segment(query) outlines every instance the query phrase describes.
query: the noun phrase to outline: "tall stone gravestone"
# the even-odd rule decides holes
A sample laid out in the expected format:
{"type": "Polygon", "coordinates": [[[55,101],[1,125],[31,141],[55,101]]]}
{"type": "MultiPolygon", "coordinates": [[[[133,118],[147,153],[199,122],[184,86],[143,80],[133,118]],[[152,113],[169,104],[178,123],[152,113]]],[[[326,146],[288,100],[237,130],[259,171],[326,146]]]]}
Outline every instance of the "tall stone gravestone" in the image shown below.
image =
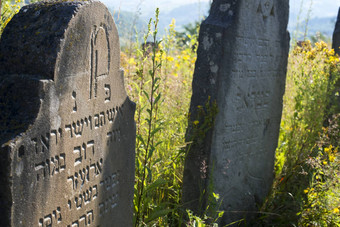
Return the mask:
{"type": "Polygon", "coordinates": [[[277,146],[282,108],[282,98],[284,93],[288,52],[289,48],[289,34],[287,28],[289,5],[288,0],[215,0],[212,4],[209,17],[202,23],[199,39],[198,58],[196,64],[193,81],[193,92],[190,109],[190,120],[186,139],[193,142],[188,146],[188,151],[185,163],[182,200],[185,207],[199,213],[214,206],[212,192],[220,195],[221,206],[215,203],[216,209],[225,211],[223,217],[220,221],[221,226],[244,218],[251,218],[270,190],[273,178],[275,150],[277,146]]]}
{"type": "Polygon", "coordinates": [[[334,32],[333,34],[332,47],[335,51],[336,54],[340,55],[340,6],[339,8],[337,20],[335,26],[334,32]]]}
{"type": "Polygon", "coordinates": [[[132,226],[133,203],[135,126],[134,117],[135,106],[125,94],[123,72],[120,68],[120,50],[117,30],[111,15],[105,6],[99,2],[44,2],[23,7],[7,26],[1,38],[0,51],[0,217],[0,226],[60,226],[64,227],[87,226],[132,226]]]}
{"type": "MultiPolygon", "coordinates": [[[[340,6],[339,8],[338,15],[333,35],[332,44],[332,48],[334,49],[335,53],[339,55],[340,57],[340,6]]],[[[334,100],[331,100],[332,104],[333,102],[336,108],[335,110],[338,114],[340,111],[340,96],[338,95],[337,96],[333,96],[334,100]]],[[[335,89],[333,93],[333,94],[339,94],[340,92],[340,80],[337,80],[335,83],[335,89]]]]}

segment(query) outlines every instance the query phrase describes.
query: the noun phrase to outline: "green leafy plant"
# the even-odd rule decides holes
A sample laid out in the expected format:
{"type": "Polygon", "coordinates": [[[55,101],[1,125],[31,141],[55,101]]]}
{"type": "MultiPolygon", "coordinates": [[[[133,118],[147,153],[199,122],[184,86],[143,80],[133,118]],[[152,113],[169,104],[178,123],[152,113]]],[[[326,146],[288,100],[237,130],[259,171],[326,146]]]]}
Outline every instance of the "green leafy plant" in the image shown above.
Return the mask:
{"type": "Polygon", "coordinates": [[[135,213],[134,220],[135,226],[148,226],[152,225],[163,226],[180,226],[182,222],[181,201],[181,188],[184,158],[183,146],[185,147],[184,137],[187,125],[187,115],[190,99],[190,84],[196,57],[189,47],[178,46],[175,37],[175,20],[170,24],[169,28],[161,41],[157,37],[157,12],[156,19],[150,21],[147,32],[141,45],[138,40],[134,45],[133,52],[129,54],[122,52],[121,57],[121,64],[126,69],[127,89],[129,96],[137,103],[136,116],[137,133],[136,150],[136,177],[134,207],[135,213]]]}
{"type": "MultiPolygon", "coordinates": [[[[140,88],[141,93],[140,94],[145,101],[138,111],[137,150],[137,166],[136,171],[137,185],[135,197],[136,198],[135,211],[136,214],[135,219],[135,226],[138,226],[146,221],[146,217],[150,220],[154,214],[147,215],[148,203],[149,202],[146,196],[152,189],[164,183],[165,182],[160,179],[151,184],[152,180],[151,161],[153,154],[161,142],[162,141],[157,141],[155,136],[162,128],[162,122],[157,112],[159,104],[161,101],[161,94],[159,90],[160,82],[161,78],[157,74],[162,66],[161,58],[157,59],[157,46],[161,43],[157,39],[157,31],[159,10],[157,8],[156,13],[156,19],[152,21],[155,29],[152,32],[152,36],[154,45],[152,49],[151,58],[152,64],[151,68],[147,73],[148,78],[146,82],[151,84],[148,88],[144,89],[142,82],[140,88]],[[146,110],[147,113],[144,119],[142,116],[142,108],[146,110]],[[146,125],[145,129],[140,127],[146,125]],[[141,130],[145,130],[145,132],[141,132],[141,130]]],[[[141,68],[136,72],[141,78],[143,83],[143,68],[141,68]]],[[[150,31],[151,19],[148,26],[148,32],[144,39],[144,43],[146,44],[147,38],[150,31]]],[[[147,50],[145,47],[143,53],[143,59],[147,50]]]]}
{"type": "Polygon", "coordinates": [[[3,0],[1,1],[0,10],[0,37],[4,29],[9,22],[15,14],[19,12],[21,0],[15,0],[14,3],[11,1],[7,0],[3,0]]]}
{"type": "Polygon", "coordinates": [[[338,175],[340,174],[340,161],[338,153],[339,146],[340,114],[335,114],[329,121],[328,127],[324,127],[320,135],[319,140],[313,150],[314,155],[309,157],[308,164],[309,168],[313,170],[310,176],[309,188],[308,186],[304,191],[306,196],[303,202],[303,210],[297,214],[301,216],[299,221],[299,225],[306,226],[340,226],[340,215],[339,211],[340,207],[340,190],[339,186],[340,180],[338,175]]]}
{"type": "Polygon", "coordinates": [[[338,95],[335,91],[335,84],[340,78],[339,59],[329,47],[324,42],[316,43],[314,47],[307,41],[300,46],[296,46],[290,54],[284,101],[284,109],[281,124],[279,143],[277,151],[276,172],[276,179],[271,193],[262,210],[279,215],[263,215],[261,220],[265,223],[293,226],[299,225],[306,226],[328,226],[335,223],[339,224],[339,220],[334,216],[340,204],[338,192],[332,190],[340,177],[340,172],[337,152],[340,139],[339,130],[336,134],[328,130],[334,129],[334,123],[328,124],[329,117],[336,113],[338,107],[334,101],[338,95]],[[331,134],[333,139],[327,139],[331,134]]]}

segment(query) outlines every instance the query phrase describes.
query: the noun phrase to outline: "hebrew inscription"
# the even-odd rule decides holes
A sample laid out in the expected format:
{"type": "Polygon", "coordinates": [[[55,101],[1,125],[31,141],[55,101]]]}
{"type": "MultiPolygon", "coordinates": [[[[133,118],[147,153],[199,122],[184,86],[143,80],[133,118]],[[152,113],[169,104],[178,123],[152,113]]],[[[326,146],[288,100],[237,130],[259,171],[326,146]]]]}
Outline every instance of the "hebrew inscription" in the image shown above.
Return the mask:
{"type": "MultiPolygon", "coordinates": [[[[135,106],[126,95],[122,70],[118,67],[120,56],[118,34],[111,15],[104,5],[98,2],[78,2],[66,3],[60,2],[51,4],[39,3],[33,6],[25,6],[9,25],[9,34],[4,33],[0,47],[1,53],[11,60],[11,53],[22,52],[18,47],[23,44],[13,45],[11,52],[2,50],[7,47],[6,40],[13,40],[13,36],[27,36],[26,42],[33,46],[31,51],[28,47],[27,54],[33,54],[38,45],[44,51],[51,48],[44,40],[48,40],[50,29],[59,27],[60,31],[54,31],[53,34],[63,33],[62,39],[53,40],[55,49],[51,56],[46,56],[46,62],[52,61],[51,65],[55,68],[52,75],[38,74],[5,74],[4,79],[0,73],[1,88],[6,96],[0,98],[12,100],[13,108],[24,105],[27,101],[20,103],[20,98],[5,91],[10,90],[17,92],[27,88],[31,103],[36,103],[37,108],[22,107],[23,115],[0,118],[0,125],[8,125],[8,129],[0,128],[0,138],[7,138],[0,143],[0,205],[5,212],[0,212],[0,226],[78,227],[83,226],[132,226],[132,208],[134,177],[134,153],[135,133],[134,114],[135,106]],[[40,28],[47,37],[41,38],[42,43],[36,44],[37,38],[30,38],[30,34],[38,34],[32,30],[40,28]],[[17,24],[28,26],[29,34],[22,30],[18,30],[17,24]],[[13,81],[20,83],[14,88],[9,86],[13,81]],[[29,118],[18,121],[22,116],[29,116],[29,118]],[[1,204],[14,204],[7,207],[1,204]],[[30,115],[24,111],[33,111],[30,115]],[[55,20],[44,20],[51,17],[55,20]],[[5,174],[10,173],[11,178],[5,174]]],[[[1,108],[0,116],[7,114],[1,108]]]]}

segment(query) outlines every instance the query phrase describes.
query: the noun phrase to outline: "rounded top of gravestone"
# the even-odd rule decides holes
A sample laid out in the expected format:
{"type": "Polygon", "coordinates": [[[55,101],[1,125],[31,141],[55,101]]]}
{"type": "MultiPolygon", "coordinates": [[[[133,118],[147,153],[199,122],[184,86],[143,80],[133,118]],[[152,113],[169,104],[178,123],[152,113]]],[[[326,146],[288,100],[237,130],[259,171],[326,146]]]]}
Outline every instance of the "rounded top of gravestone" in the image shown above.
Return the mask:
{"type": "Polygon", "coordinates": [[[339,8],[337,18],[335,28],[334,33],[336,33],[340,32],[340,6],[339,8]]]}
{"type": "Polygon", "coordinates": [[[102,3],[89,1],[85,2],[47,1],[25,6],[13,18],[8,24],[2,35],[0,45],[0,75],[19,74],[31,75],[40,79],[51,79],[55,81],[64,78],[86,73],[87,74],[98,68],[104,72],[94,72],[96,73],[109,74],[110,71],[119,70],[120,59],[118,54],[113,54],[120,51],[119,44],[118,33],[112,17],[109,11],[102,3]],[[92,62],[99,57],[104,60],[100,62],[92,62]],[[93,55],[98,55],[94,59],[93,55]]]}

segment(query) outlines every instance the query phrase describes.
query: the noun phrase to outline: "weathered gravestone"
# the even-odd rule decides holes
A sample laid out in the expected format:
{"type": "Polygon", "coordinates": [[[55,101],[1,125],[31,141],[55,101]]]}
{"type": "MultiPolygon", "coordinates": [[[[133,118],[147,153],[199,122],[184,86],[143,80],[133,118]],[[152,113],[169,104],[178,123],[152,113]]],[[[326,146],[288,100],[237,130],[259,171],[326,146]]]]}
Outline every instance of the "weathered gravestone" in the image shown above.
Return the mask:
{"type": "MultiPolygon", "coordinates": [[[[337,53],[340,57],[340,6],[339,8],[338,15],[333,35],[332,43],[332,47],[334,50],[336,55],[337,53]]],[[[335,95],[332,98],[331,103],[335,105],[336,109],[335,110],[336,114],[340,112],[340,97],[339,95],[335,96],[335,95]]],[[[337,80],[335,83],[335,88],[333,94],[338,94],[340,93],[340,80],[337,80]]]]}
{"type": "Polygon", "coordinates": [[[208,206],[212,208],[214,204],[211,196],[213,192],[220,195],[222,202],[221,206],[215,204],[216,209],[225,211],[224,215],[220,222],[221,226],[238,220],[244,217],[251,218],[271,188],[274,172],[274,157],[278,139],[282,107],[282,98],[284,93],[288,52],[289,48],[289,36],[287,29],[289,5],[288,0],[215,0],[212,4],[210,15],[202,24],[200,32],[198,54],[193,81],[193,92],[190,109],[190,120],[187,135],[187,141],[194,141],[189,145],[185,164],[183,188],[183,206],[201,214],[208,206]]]}
{"type": "Polygon", "coordinates": [[[337,20],[335,26],[334,32],[333,34],[332,47],[335,51],[336,54],[340,55],[340,6],[339,8],[337,20]]]}
{"type": "Polygon", "coordinates": [[[117,30],[111,15],[104,5],[98,2],[45,2],[23,7],[7,26],[1,38],[0,51],[0,200],[0,226],[60,226],[64,227],[87,226],[132,226],[133,203],[135,126],[134,117],[135,106],[126,95],[123,82],[123,72],[120,68],[120,50],[117,30]]]}

